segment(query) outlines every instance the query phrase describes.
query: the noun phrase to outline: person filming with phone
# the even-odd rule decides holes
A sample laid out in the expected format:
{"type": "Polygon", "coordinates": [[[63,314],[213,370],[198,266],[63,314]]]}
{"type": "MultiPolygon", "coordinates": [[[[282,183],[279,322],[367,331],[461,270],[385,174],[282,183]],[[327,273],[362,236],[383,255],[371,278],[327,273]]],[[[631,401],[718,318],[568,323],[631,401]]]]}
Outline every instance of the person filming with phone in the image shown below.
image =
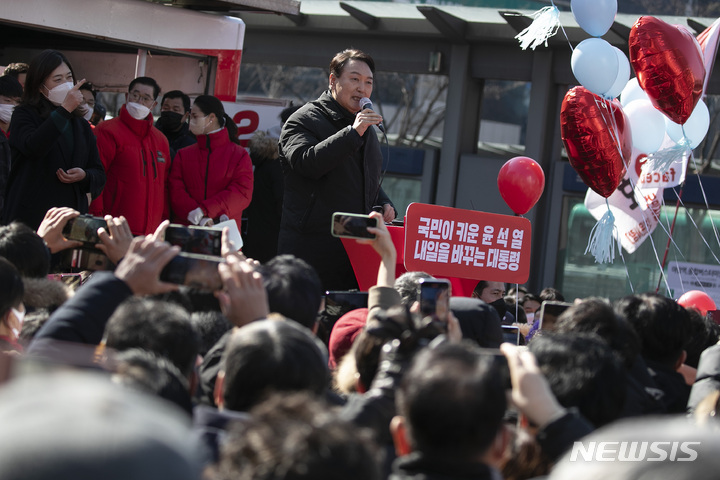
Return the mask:
{"type": "Polygon", "coordinates": [[[348,290],[358,287],[350,261],[340,240],[330,235],[331,214],[338,211],[365,215],[376,209],[381,211],[383,219],[387,224],[395,218],[396,212],[390,200],[380,186],[382,161],[380,144],[373,126],[382,124],[382,117],[367,106],[373,89],[375,66],[374,59],[362,51],[350,49],[339,53],[331,60],[328,89],[316,100],[309,102],[292,115],[283,126],[279,144],[285,182],[285,189],[278,252],[292,254],[306,261],[316,269],[325,290],[348,290]]]}

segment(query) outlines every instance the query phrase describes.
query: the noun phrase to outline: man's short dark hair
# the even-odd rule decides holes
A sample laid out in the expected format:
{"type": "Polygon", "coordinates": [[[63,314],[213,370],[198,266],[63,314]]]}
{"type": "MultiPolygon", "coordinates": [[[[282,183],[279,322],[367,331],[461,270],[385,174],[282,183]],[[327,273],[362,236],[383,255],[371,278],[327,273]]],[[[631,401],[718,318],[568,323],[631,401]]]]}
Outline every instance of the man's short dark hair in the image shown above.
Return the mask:
{"type": "Polygon", "coordinates": [[[164,103],[165,99],[173,99],[180,98],[182,101],[185,113],[189,112],[191,109],[191,102],[189,96],[183,92],[179,90],[171,90],[164,94],[162,98],[161,105],[164,103]]]}
{"type": "Polygon", "coordinates": [[[10,309],[19,305],[22,301],[24,293],[24,285],[20,274],[15,266],[4,257],[0,257],[0,285],[2,285],[2,293],[0,296],[0,318],[5,316],[10,309]]]}
{"type": "Polygon", "coordinates": [[[560,291],[555,288],[551,287],[546,287],[540,292],[539,297],[541,299],[541,303],[544,301],[557,301],[564,302],[565,298],[560,291]]]}
{"type": "Polygon", "coordinates": [[[105,333],[107,346],[118,351],[139,348],[152,352],[169,360],[188,378],[193,371],[199,349],[199,337],[193,326],[188,312],[176,305],[155,300],[135,298],[131,298],[119,306],[106,325],[105,333]]]}
{"type": "Polygon", "coordinates": [[[633,327],[623,318],[617,315],[609,301],[598,297],[591,297],[573,305],[563,312],[558,318],[554,328],[556,333],[592,333],[598,335],[615,351],[621,355],[623,362],[627,369],[631,368],[640,352],[640,341],[633,327]]]}
{"type": "Polygon", "coordinates": [[[136,84],[140,84],[152,87],[153,89],[153,100],[156,100],[160,93],[161,89],[157,82],[151,77],[144,76],[142,77],[138,77],[131,81],[128,87],[128,92],[132,92],[133,89],[136,84]]]}
{"type": "Polygon", "coordinates": [[[22,86],[19,82],[16,77],[9,75],[3,74],[5,75],[0,76],[0,95],[10,98],[20,100],[23,94],[23,90],[22,86]]]}
{"type": "Polygon", "coordinates": [[[232,329],[232,325],[222,313],[213,311],[206,311],[202,312],[193,312],[191,315],[191,320],[199,336],[201,343],[199,354],[204,357],[208,352],[226,332],[232,329]]]}
{"type": "Polygon", "coordinates": [[[361,61],[367,64],[373,74],[375,73],[375,63],[371,56],[357,49],[346,49],[336,54],[331,61],[329,68],[330,72],[337,77],[341,76],[345,67],[350,60],[356,60],[361,61]]]}
{"type": "Polygon", "coordinates": [[[92,94],[94,99],[96,99],[97,93],[95,89],[93,84],[89,82],[86,82],[81,85],[80,84],[79,90],[86,90],[88,91],[92,94]]]}
{"type": "Polygon", "coordinates": [[[713,345],[717,344],[720,339],[720,326],[714,321],[693,308],[687,308],[688,318],[689,319],[687,340],[684,348],[687,354],[685,364],[694,368],[698,367],[700,356],[704,350],[713,345]]]}
{"type": "Polygon", "coordinates": [[[626,296],[616,302],[615,309],[617,313],[628,320],[635,330],[640,338],[642,355],[647,359],[661,364],[674,370],[675,364],[681,356],[687,340],[689,320],[689,316],[686,310],[672,299],[653,293],[642,293],[644,294],[626,296]]]}
{"type": "Polygon", "coordinates": [[[340,420],[330,409],[327,404],[305,393],[297,393],[289,395],[275,395],[252,410],[251,419],[237,426],[224,444],[219,468],[221,480],[336,480],[380,480],[380,475],[378,459],[375,454],[376,448],[365,431],[352,424],[340,420]]]}
{"type": "Polygon", "coordinates": [[[176,405],[192,416],[192,403],[190,398],[188,380],[172,362],[165,358],[143,349],[131,349],[118,353],[114,358],[115,366],[112,378],[115,383],[162,398],[176,405]]]}
{"type": "Polygon", "coordinates": [[[274,391],[309,391],[319,395],[325,391],[329,383],[329,372],[323,346],[308,330],[291,321],[283,320],[260,320],[244,326],[231,335],[221,360],[220,368],[224,375],[223,401],[226,409],[238,411],[247,411],[274,391]]]}
{"type": "Polygon", "coordinates": [[[469,343],[455,344],[445,343],[433,348],[427,348],[418,353],[402,380],[396,399],[399,414],[405,417],[408,439],[414,451],[442,458],[464,460],[476,460],[488,450],[500,429],[507,404],[504,387],[493,356],[482,354],[478,347],[469,343]]]}
{"type": "Polygon", "coordinates": [[[532,340],[529,345],[529,349],[536,357],[541,370],[547,379],[553,393],[561,404],[566,407],[576,407],[597,428],[618,419],[624,405],[626,394],[626,374],[620,360],[603,340],[595,334],[577,333],[560,334],[554,333],[547,333],[532,340]]]}
{"type": "Polygon", "coordinates": [[[323,292],[321,282],[314,268],[303,260],[291,255],[278,255],[259,268],[267,293],[270,311],[278,313],[301,324],[312,330],[316,322],[323,292]]]}
{"type": "Polygon", "coordinates": [[[0,226],[0,255],[11,261],[19,271],[23,277],[38,278],[44,277],[49,273],[50,267],[50,253],[43,240],[38,234],[29,227],[19,222],[14,222],[5,226],[0,226]]]}

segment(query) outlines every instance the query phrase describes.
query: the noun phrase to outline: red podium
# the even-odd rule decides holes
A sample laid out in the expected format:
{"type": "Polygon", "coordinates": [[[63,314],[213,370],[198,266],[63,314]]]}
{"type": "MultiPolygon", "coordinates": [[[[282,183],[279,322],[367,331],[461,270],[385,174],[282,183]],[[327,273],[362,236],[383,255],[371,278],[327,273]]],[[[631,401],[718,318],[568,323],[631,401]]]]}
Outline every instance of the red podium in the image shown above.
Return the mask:
{"type": "MultiPolygon", "coordinates": [[[[358,284],[361,291],[366,291],[372,286],[376,284],[378,270],[380,263],[380,258],[371,245],[358,243],[355,239],[341,238],[343,244],[353,267],[358,284]]],[[[407,271],[404,265],[405,241],[405,227],[388,225],[387,227],[389,231],[397,252],[396,276],[399,276],[407,271]]],[[[446,278],[452,282],[452,295],[469,297],[478,281],[473,279],[466,279],[438,276],[440,278],[446,278]]]]}

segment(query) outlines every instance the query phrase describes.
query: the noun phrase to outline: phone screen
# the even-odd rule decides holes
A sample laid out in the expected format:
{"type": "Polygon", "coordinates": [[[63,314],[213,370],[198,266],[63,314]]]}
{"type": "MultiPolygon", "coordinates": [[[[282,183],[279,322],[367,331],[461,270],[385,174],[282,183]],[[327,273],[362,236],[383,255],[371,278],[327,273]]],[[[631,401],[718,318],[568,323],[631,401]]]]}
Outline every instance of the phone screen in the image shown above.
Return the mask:
{"type": "Polygon", "coordinates": [[[172,224],[167,227],[165,234],[165,240],[172,245],[180,246],[182,252],[207,255],[221,256],[221,241],[222,231],[203,227],[190,227],[182,225],[172,224]]]}
{"type": "Polygon", "coordinates": [[[552,301],[544,301],[541,305],[539,316],[540,320],[539,327],[544,330],[553,330],[558,317],[567,309],[572,306],[572,303],[552,301]]]}
{"type": "Polygon", "coordinates": [[[450,283],[446,280],[441,280],[421,279],[420,284],[420,310],[423,318],[430,316],[437,320],[446,321],[450,310],[449,304],[450,292],[450,283]]]}
{"type": "Polygon", "coordinates": [[[63,230],[63,234],[67,239],[72,240],[80,241],[87,244],[95,244],[100,243],[100,239],[97,233],[98,228],[102,227],[107,230],[107,223],[103,218],[86,215],[81,215],[69,220],[63,230]]]}
{"type": "Polygon", "coordinates": [[[211,292],[223,289],[222,281],[218,271],[218,264],[225,262],[222,258],[185,253],[180,253],[167,264],[162,271],[160,276],[160,280],[166,282],[185,286],[202,291],[211,292]]]}
{"type": "Polygon", "coordinates": [[[517,345],[525,345],[525,339],[520,330],[517,326],[511,325],[502,325],[503,341],[517,345]]]}
{"type": "Polygon", "coordinates": [[[365,215],[336,212],[333,216],[332,228],[331,232],[333,236],[339,237],[356,238],[367,238],[374,239],[375,235],[367,231],[367,227],[377,227],[377,222],[376,218],[365,215]]]}

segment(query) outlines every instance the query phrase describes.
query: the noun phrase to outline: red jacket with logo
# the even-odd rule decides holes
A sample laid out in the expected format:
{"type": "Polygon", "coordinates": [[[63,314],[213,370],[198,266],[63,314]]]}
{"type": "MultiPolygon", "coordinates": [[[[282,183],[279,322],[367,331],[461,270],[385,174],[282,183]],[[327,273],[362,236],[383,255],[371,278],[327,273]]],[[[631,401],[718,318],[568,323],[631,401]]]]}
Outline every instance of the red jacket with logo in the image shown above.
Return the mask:
{"type": "Polygon", "coordinates": [[[103,194],[93,202],[90,208],[90,213],[101,216],[107,214],[117,217],[122,215],[126,218],[133,234],[138,235],[152,233],[163,219],[169,218],[168,181],[171,158],[167,139],[153,124],[153,116],[149,115],[144,120],[137,120],[131,116],[123,104],[118,117],[99,124],[95,130],[99,153],[107,175],[107,181],[103,194]]]}
{"type": "Polygon", "coordinates": [[[229,139],[227,128],[210,134],[197,136],[197,143],[179,150],[175,156],[170,177],[170,196],[174,222],[188,224],[188,213],[200,206],[205,214],[216,221],[222,214],[226,215],[231,219],[235,219],[239,228],[243,210],[248,206],[252,198],[253,184],[253,169],[250,157],[246,150],[229,139]]]}

